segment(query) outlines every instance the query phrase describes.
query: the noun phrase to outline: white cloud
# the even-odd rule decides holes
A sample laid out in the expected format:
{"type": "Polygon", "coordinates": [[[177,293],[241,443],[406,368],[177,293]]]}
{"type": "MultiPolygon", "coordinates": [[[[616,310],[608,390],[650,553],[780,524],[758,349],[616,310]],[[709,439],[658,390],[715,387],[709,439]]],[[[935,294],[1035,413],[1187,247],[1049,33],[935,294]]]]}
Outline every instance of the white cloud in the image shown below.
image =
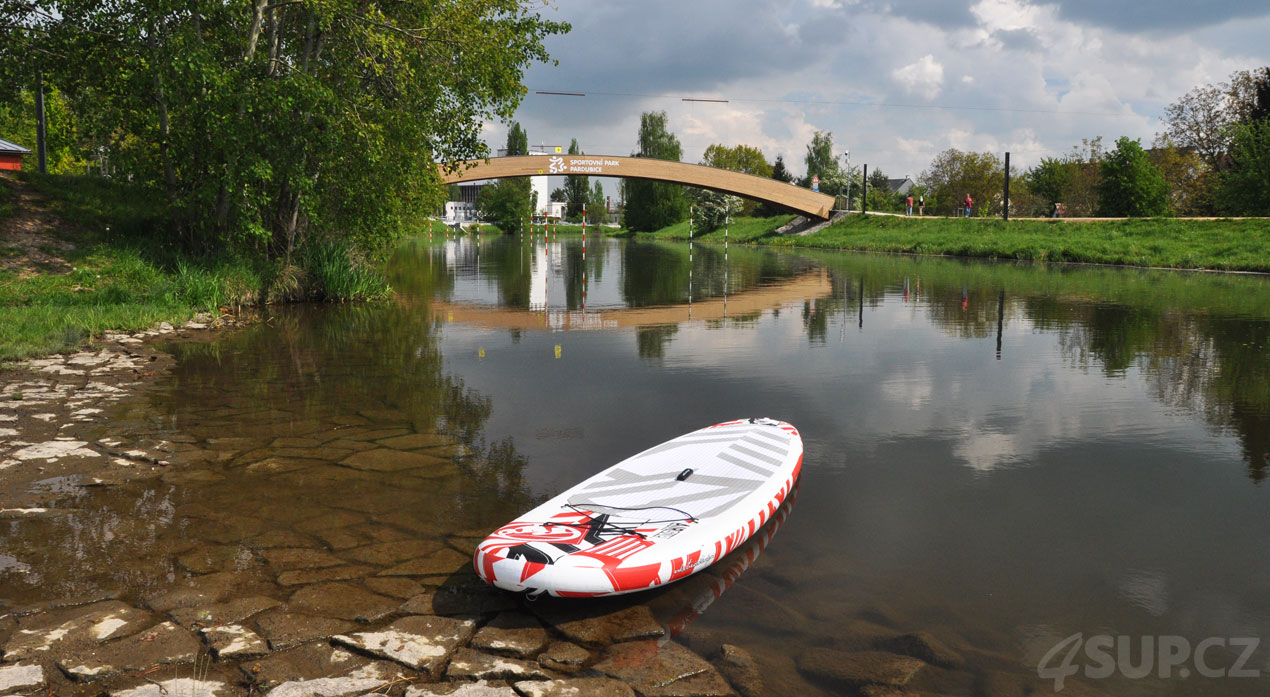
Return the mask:
{"type": "Polygon", "coordinates": [[[902,85],[909,94],[917,94],[927,99],[935,99],[940,93],[943,85],[944,71],[943,67],[931,54],[927,54],[917,61],[892,72],[892,76],[902,85]]]}

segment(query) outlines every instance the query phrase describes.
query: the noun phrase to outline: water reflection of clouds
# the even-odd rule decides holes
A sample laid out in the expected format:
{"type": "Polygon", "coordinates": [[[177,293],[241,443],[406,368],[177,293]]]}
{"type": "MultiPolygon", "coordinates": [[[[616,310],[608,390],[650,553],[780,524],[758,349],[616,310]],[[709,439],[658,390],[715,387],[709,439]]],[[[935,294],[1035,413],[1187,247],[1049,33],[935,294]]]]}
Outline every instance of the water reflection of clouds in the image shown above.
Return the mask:
{"type": "Polygon", "coordinates": [[[866,308],[864,329],[857,328],[850,308],[830,318],[829,336],[842,338],[825,343],[825,350],[808,351],[808,332],[796,312],[764,313],[750,331],[711,332],[686,324],[666,349],[664,361],[669,368],[718,370],[722,365],[743,375],[745,380],[792,381],[807,403],[807,411],[832,420],[834,432],[863,438],[939,437],[946,442],[948,458],[978,472],[1030,465],[1048,448],[1099,440],[1166,440],[1178,444],[1213,443],[1204,426],[1184,413],[1161,409],[1136,369],[1117,377],[1064,365],[1054,358],[1065,352],[1056,333],[1037,329],[1018,309],[1008,309],[1003,329],[1003,359],[997,361],[995,338],[969,339],[951,336],[912,302],[889,296],[883,303],[866,308]]]}

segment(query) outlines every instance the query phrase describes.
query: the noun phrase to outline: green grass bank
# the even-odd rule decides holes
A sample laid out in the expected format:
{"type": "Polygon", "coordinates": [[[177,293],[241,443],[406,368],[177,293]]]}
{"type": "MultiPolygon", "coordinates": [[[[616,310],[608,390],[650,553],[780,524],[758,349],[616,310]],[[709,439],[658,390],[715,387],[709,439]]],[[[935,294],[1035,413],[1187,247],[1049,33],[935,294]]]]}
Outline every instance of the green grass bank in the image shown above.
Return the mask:
{"type": "Polygon", "coordinates": [[[0,178],[0,262],[6,262],[0,273],[0,362],[78,349],[106,330],[132,331],[150,328],[161,322],[182,323],[199,312],[276,302],[315,299],[369,299],[386,295],[390,291],[380,272],[339,242],[320,243],[301,250],[290,266],[238,254],[189,253],[173,242],[163,212],[165,203],[153,193],[118,181],[96,177],[22,174],[18,179],[0,178]]]}
{"type": "MultiPolygon", "coordinates": [[[[729,229],[729,241],[777,246],[1036,261],[1088,263],[1162,268],[1270,272],[1270,220],[1258,219],[1197,220],[1174,218],[1091,221],[970,219],[851,215],[807,236],[779,236],[774,231],[791,219],[787,217],[735,219],[729,229]]],[[[686,222],[647,235],[653,238],[688,239],[686,222]]],[[[724,232],[719,229],[696,239],[722,241],[724,232]]]]}

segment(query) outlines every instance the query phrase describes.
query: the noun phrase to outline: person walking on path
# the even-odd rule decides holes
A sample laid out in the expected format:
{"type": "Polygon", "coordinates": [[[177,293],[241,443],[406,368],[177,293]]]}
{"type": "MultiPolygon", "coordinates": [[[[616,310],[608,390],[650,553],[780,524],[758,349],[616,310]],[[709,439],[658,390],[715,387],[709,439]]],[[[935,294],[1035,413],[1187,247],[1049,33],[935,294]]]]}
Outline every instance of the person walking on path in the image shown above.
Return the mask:
{"type": "Polygon", "coordinates": [[[914,200],[911,194],[906,197],[906,216],[911,216],[913,210],[914,200]]]}
{"type": "Polygon", "coordinates": [[[974,202],[971,196],[967,193],[963,201],[965,216],[967,218],[971,217],[974,202]]]}
{"type": "Polygon", "coordinates": [[[924,216],[924,194],[920,194],[918,198],[918,203],[919,217],[924,216]]]}

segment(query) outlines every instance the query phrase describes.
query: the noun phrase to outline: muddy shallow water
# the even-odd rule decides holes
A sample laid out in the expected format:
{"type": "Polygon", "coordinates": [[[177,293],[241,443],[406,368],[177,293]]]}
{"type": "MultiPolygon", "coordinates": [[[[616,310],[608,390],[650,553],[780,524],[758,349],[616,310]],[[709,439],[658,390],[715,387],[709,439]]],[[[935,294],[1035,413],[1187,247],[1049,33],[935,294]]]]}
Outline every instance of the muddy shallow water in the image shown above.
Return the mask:
{"type": "MultiPolygon", "coordinates": [[[[141,612],[138,628],[169,618],[185,629],[230,622],[267,641],[266,654],[214,661],[209,669],[243,693],[251,682],[265,689],[308,670],[276,667],[302,651],[334,651],[328,639],[432,615],[474,623],[446,654],[454,666],[476,664],[487,651],[549,666],[550,676],[608,674],[646,694],[833,694],[901,688],[947,695],[1020,695],[1053,689],[1064,654],[1046,655],[1072,637],[1128,637],[1126,663],[1099,675],[1096,655],[1076,652],[1062,694],[1265,694],[1268,677],[1204,677],[1192,660],[1135,677],[1145,640],[1178,636],[1189,647],[1219,639],[1206,664],[1230,669],[1241,656],[1235,639],[1270,637],[1270,529],[1264,481],[1270,441],[1270,286],[1264,278],[1035,266],[608,241],[547,244],[497,240],[405,244],[393,258],[394,303],[278,309],[268,321],[210,342],[161,344],[177,358],[171,373],[71,433],[86,442],[143,443],[171,463],[132,480],[85,488],[74,477],[42,481],[50,513],[0,521],[0,646],[58,612],[141,612]],[[799,499],[760,555],[718,565],[694,584],[599,604],[529,603],[483,590],[470,571],[469,552],[481,536],[554,492],[632,453],[695,428],[742,416],[772,416],[798,425],[807,448],[799,499]],[[546,631],[520,653],[488,643],[495,629],[546,631]],[[655,654],[659,678],[612,668],[637,663],[655,654]]],[[[86,649],[54,647],[44,654],[47,684],[70,691],[65,657],[86,649]]],[[[485,677],[506,686],[514,674],[442,667],[451,680],[485,677]]],[[[1269,649],[1258,645],[1243,667],[1270,676],[1269,649]]],[[[106,684],[132,686],[141,670],[119,670],[106,684]]],[[[360,662],[375,652],[344,642],[360,662]]],[[[193,673],[186,658],[166,675],[193,673]]]]}

